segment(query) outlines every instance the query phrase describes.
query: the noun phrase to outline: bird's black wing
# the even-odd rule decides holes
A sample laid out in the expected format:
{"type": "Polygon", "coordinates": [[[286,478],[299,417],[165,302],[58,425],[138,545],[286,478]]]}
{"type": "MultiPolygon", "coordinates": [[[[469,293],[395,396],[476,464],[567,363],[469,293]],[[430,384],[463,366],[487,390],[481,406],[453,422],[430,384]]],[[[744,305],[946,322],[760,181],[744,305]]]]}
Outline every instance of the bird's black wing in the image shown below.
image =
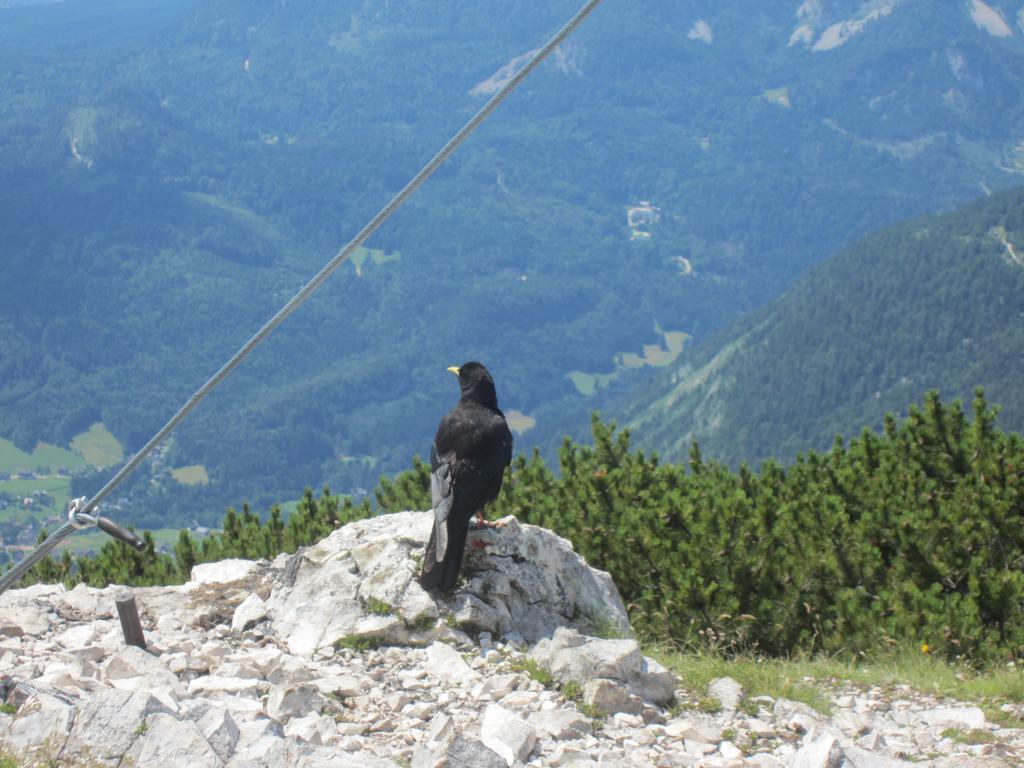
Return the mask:
{"type": "Polygon", "coordinates": [[[448,533],[447,520],[450,515],[454,497],[454,486],[456,457],[455,452],[451,450],[438,456],[436,442],[431,447],[431,496],[434,513],[435,548],[435,562],[441,562],[444,558],[447,551],[448,541],[448,533]]]}

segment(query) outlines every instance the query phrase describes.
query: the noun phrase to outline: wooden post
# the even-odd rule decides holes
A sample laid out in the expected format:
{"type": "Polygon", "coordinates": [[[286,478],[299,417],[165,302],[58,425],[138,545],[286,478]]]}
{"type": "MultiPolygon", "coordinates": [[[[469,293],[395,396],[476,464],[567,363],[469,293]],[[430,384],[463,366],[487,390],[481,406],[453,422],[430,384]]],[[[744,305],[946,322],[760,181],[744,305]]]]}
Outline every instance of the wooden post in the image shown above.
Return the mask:
{"type": "Polygon", "coordinates": [[[146,644],[137,608],[135,599],[132,593],[126,591],[119,594],[114,598],[126,645],[133,645],[145,650],[146,644]]]}

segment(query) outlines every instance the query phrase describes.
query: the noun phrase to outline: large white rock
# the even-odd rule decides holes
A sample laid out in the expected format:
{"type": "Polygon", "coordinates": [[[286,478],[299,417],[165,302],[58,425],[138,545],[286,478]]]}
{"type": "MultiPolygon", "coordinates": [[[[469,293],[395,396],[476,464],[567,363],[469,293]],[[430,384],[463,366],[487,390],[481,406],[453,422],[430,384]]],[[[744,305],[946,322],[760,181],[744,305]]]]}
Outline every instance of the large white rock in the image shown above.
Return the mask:
{"type": "Polygon", "coordinates": [[[238,725],[230,713],[226,708],[211,708],[196,722],[203,735],[220,758],[226,762],[232,755],[239,740],[240,732],[238,725]]]}
{"type": "Polygon", "coordinates": [[[975,706],[967,707],[945,707],[931,709],[921,713],[921,718],[931,726],[973,729],[983,729],[987,722],[983,711],[975,706]]]}
{"type": "MultiPolygon", "coordinates": [[[[337,530],[315,545],[299,552],[289,560],[267,602],[273,633],[285,641],[291,653],[305,657],[348,638],[367,636],[384,642],[405,643],[411,635],[403,621],[391,625],[379,635],[365,635],[366,628],[359,629],[360,622],[372,615],[373,600],[394,608],[406,590],[422,590],[413,578],[415,571],[414,553],[422,550],[430,529],[429,514],[406,513],[401,515],[387,515],[353,523],[337,530]],[[360,594],[365,580],[366,594],[360,594]]],[[[416,610],[418,620],[423,614],[423,607],[416,610]]]]}
{"type": "Polygon", "coordinates": [[[802,747],[793,757],[790,768],[840,768],[845,760],[843,751],[836,738],[830,735],[824,735],[802,747]]]}
{"type": "Polygon", "coordinates": [[[481,725],[481,739],[484,745],[504,758],[509,767],[517,763],[525,763],[536,743],[537,734],[534,726],[513,712],[497,704],[490,704],[485,711],[481,725]]]}
{"type": "Polygon", "coordinates": [[[665,726],[665,732],[667,737],[674,740],[690,740],[711,743],[718,743],[722,738],[723,729],[720,723],[713,718],[699,715],[687,715],[668,722],[665,726]]]}
{"type": "Polygon", "coordinates": [[[54,585],[37,584],[24,589],[10,590],[0,595],[0,636],[16,637],[27,636],[41,637],[50,629],[56,617],[51,607],[51,601],[64,594],[65,590],[62,584],[54,585]]]}
{"type": "Polygon", "coordinates": [[[270,690],[266,706],[266,711],[269,716],[281,723],[285,723],[292,718],[306,715],[312,712],[319,713],[323,707],[324,702],[315,686],[307,685],[288,686],[282,685],[273,685],[270,690]]]}
{"type": "Polygon", "coordinates": [[[585,636],[574,630],[562,627],[556,630],[552,639],[539,641],[530,653],[532,659],[550,672],[557,681],[564,683],[572,681],[585,685],[596,680],[615,681],[628,687],[632,694],[659,704],[668,704],[674,699],[676,684],[675,676],[655,661],[644,657],[637,642],[631,639],[617,640],[605,640],[585,636]]]}
{"type": "Polygon", "coordinates": [[[633,692],[629,686],[621,681],[604,678],[594,678],[584,683],[582,690],[582,700],[584,704],[605,714],[626,713],[638,714],[643,711],[643,700],[633,692]]]}
{"type": "Polygon", "coordinates": [[[21,755],[38,751],[40,757],[55,757],[63,747],[68,738],[75,716],[75,707],[72,700],[41,693],[37,693],[29,697],[21,706],[10,724],[5,737],[0,742],[1,751],[15,755],[21,755]]]}
{"type": "Polygon", "coordinates": [[[181,721],[167,714],[157,713],[146,719],[145,731],[141,736],[141,743],[136,764],[142,766],[181,766],[185,768],[222,768],[223,762],[204,736],[199,727],[191,721],[181,721]]]}
{"type": "Polygon", "coordinates": [[[471,668],[457,651],[450,646],[435,641],[427,648],[428,670],[431,675],[454,685],[468,685],[480,680],[480,674],[471,668]]]}
{"type": "Polygon", "coordinates": [[[152,673],[164,673],[169,672],[157,657],[135,646],[126,646],[110,658],[103,667],[102,678],[107,681],[143,676],[152,673]]]}
{"type": "Polygon", "coordinates": [[[710,680],[707,688],[709,696],[719,701],[722,711],[727,715],[731,715],[736,712],[742,701],[744,694],[742,686],[732,678],[724,677],[710,680]]]}
{"type": "Polygon", "coordinates": [[[74,759],[95,761],[99,765],[117,766],[134,741],[147,730],[146,721],[149,716],[156,714],[174,715],[173,711],[157,698],[145,691],[124,691],[108,688],[98,692],[83,702],[78,712],[62,758],[72,764],[74,759]]]}
{"type": "Polygon", "coordinates": [[[575,627],[585,632],[630,634],[627,613],[612,579],[607,573],[590,567],[574,550],[571,542],[542,527],[519,523],[513,516],[498,521],[498,526],[469,530],[463,571],[469,582],[462,590],[474,594],[499,614],[499,633],[518,632],[529,644],[549,636],[559,627],[575,627]]]}
{"type": "Polygon", "coordinates": [[[538,737],[556,740],[570,740],[583,738],[592,732],[592,725],[590,719],[573,710],[556,708],[531,713],[527,719],[536,729],[538,737]]]}
{"type": "Polygon", "coordinates": [[[413,755],[411,764],[412,768],[507,768],[507,762],[503,757],[485,745],[480,740],[459,732],[452,718],[446,715],[439,715],[432,720],[423,740],[413,755]]]}
{"type": "Polygon", "coordinates": [[[335,734],[337,730],[337,726],[331,717],[313,712],[301,717],[293,717],[284,728],[285,736],[316,745],[326,744],[335,734]]]}
{"type": "Polygon", "coordinates": [[[258,695],[261,681],[250,678],[239,678],[211,675],[196,678],[189,683],[187,691],[191,695],[203,695],[228,694],[234,696],[241,696],[254,697],[258,695]]]}
{"type": "Polygon", "coordinates": [[[265,602],[256,594],[250,594],[235,610],[233,616],[231,625],[232,631],[239,633],[267,617],[267,608],[265,602]]]}
{"type": "Polygon", "coordinates": [[[306,658],[337,643],[350,644],[363,638],[387,644],[426,645],[452,632],[436,617],[449,613],[469,631],[506,635],[517,634],[529,643],[549,636],[560,626],[628,632],[628,620],[624,606],[608,574],[590,568],[573,550],[571,543],[542,528],[520,524],[513,518],[506,518],[500,527],[470,530],[463,570],[466,583],[449,598],[428,595],[417,583],[418,566],[433,523],[431,512],[404,512],[354,522],[338,530],[315,545],[294,555],[276,576],[276,583],[267,603],[273,633],[284,640],[292,653],[306,658]]]}
{"type": "Polygon", "coordinates": [[[222,584],[227,584],[244,580],[250,578],[257,572],[259,565],[256,561],[237,559],[228,559],[221,561],[196,565],[192,569],[189,582],[186,586],[190,588],[201,585],[222,584]]]}

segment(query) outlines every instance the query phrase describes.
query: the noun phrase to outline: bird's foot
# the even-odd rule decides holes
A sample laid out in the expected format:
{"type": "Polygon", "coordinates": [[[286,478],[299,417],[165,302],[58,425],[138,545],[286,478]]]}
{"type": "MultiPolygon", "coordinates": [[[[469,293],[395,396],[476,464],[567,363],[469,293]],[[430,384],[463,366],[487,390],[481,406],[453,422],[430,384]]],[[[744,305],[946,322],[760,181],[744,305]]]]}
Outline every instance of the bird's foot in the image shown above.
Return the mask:
{"type": "Polygon", "coordinates": [[[492,522],[487,520],[481,516],[477,515],[474,519],[475,525],[479,528],[490,528],[499,527],[499,523],[492,522]]]}

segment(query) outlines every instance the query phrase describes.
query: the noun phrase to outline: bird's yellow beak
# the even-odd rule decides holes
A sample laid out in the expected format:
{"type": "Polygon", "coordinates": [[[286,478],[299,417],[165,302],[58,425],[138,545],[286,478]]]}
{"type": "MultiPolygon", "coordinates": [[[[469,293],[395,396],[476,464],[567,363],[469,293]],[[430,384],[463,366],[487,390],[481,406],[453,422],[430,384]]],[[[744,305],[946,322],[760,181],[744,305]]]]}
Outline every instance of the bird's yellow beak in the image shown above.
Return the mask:
{"type": "Polygon", "coordinates": [[[447,367],[447,371],[452,373],[457,376],[459,375],[460,371],[459,367],[455,366],[447,367]]]}

